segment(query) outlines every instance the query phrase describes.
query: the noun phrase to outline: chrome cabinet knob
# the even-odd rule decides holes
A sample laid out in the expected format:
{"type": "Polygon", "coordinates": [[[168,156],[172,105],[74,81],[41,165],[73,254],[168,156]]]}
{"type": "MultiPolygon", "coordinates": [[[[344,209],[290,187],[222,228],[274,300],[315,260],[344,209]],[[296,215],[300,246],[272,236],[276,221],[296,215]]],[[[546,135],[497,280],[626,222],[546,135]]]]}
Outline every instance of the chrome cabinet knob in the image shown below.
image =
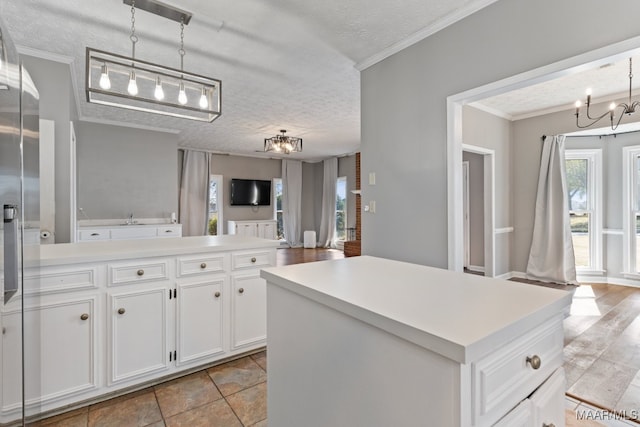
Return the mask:
{"type": "Polygon", "coordinates": [[[217,298],[219,298],[221,294],[218,290],[217,292],[215,292],[214,296],[217,298]]]}
{"type": "Polygon", "coordinates": [[[138,276],[142,276],[144,275],[144,271],[143,269],[139,269],[138,271],[137,269],[137,274],[138,276]]]}
{"type": "Polygon", "coordinates": [[[541,360],[539,356],[535,355],[534,356],[528,357],[526,358],[526,362],[535,370],[539,369],[541,366],[541,360]]]}
{"type": "Polygon", "coordinates": [[[244,289],[243,288],[239,288],[238,291],[240,294],[244,293],[244,289]]]}
{"type": "Polygon", "coordinates": [[[207,264],[203,262],[203,263],[200,264],[200,268],[203,269],[205,269],[207,266],[207,264]]]}
{"type": "Polygon", "coordinates": [[[85,321],[89,318],[89,314],[85,313],[84,313],[80,316],[81,320],[85,321]]]}
{"type": "Polygon", "coordinates": [[[125,309],[123,308],[119,308],[117,312],[119,313],[117,314],[121,314],[121,315],[125,313],[125,309]]]}
{"type": "Polygon", "coordinates": [[[256,258],[254,257],[252,257],[251,260],[252,263],[255,263],[256,262],[256,258]]]}

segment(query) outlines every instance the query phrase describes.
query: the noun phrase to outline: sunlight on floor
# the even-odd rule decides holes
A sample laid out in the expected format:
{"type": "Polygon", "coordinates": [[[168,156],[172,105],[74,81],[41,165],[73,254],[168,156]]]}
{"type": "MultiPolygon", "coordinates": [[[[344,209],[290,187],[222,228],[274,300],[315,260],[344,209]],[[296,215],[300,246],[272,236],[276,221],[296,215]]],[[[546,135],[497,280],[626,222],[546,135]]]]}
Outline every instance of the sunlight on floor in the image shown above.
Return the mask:
{"type": "Polygon", "coordinates": [[[596,297],[591,286],[589,285],[580,285],[575,291],[570,311],[571,316],[572,315],[597,316],[602,315],[596,303],[596,297]]]}

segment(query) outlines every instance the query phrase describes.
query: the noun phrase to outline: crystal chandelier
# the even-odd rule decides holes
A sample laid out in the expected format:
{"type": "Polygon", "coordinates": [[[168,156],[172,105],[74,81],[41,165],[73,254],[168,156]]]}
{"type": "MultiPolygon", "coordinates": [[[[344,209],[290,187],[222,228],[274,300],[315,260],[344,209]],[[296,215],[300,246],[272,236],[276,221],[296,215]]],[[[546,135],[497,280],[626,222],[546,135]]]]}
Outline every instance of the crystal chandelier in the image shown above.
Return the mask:
{"type": "Polygon", "coordinates": [[[264,152],[276,152],[280,153],[289,154],[292,152],[302,152],[302,139],[295,137],[290,137],[285,135],[286,130],[280,130],[281,134],[270,138],[265,138],[264,143],[264,152]]]}
{"type": "Polygon", "coordinates": [[[581,101],[577,100],[575,104],[576,110],[575,114],[576,118],[576,126],[579,128],[587,128],[595,124],[605,117],[609,115],[611,129],[616,130],[624,115],[632,115],[640,105],[639,101],[632,102],[632,81],[633,77],[632,66],[632,58],[629,58],[629,88],[628,103],[615,104],[613,101],[609,106],[609,110],[596,117],[592,117],[590,114],[591,97],[592,93],[591,89],[587,89],[586,93],[587,97],[586,102],[586,117],[591,122],[581,125],[579,121],[580,117],[580,109],[582,105],[581,101]],[[620,113],[618,115],[616,120],[615,110],[620,109],[620,113]]]}
{"type": "Polygon", "coordinates": [[[87,47],[86,52],[86,93],[88,102],[146,112],[207,122],[211,122],[221,115],[221,80],[184,71],[184,26],[189,24],[192,14],[154,0],[123,0],[123,3],[131,6],[131,29],[130,38],[132,45],[132,53],[129,57],[87,47]],[[136,7],[163,17],[180,23],[180,42],[178,52],[180,56],[180,70],[137,59],[135,49],[138,38],[136,34],[135,21],[136,7]]]}

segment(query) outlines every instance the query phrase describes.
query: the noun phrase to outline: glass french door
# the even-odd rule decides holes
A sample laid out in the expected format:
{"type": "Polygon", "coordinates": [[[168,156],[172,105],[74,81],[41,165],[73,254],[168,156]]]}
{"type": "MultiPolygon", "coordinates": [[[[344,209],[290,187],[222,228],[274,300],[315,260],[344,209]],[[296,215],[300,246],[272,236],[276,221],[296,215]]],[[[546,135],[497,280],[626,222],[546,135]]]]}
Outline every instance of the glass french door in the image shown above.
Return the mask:
{"type": "MultiPolygon", "coordinates": [[[[38,379],[25,377],[25,357],[34,348],[25,344],[25,337],[33,337],[25,327],[25,302],[22,291],[24,268],[38,269],[39,249],[39,118],[38,93],[28,73],[20,63],[17,51],[11,41],[4,22],[0,19],[0,203],[3,219],[0,224],[0,275],[2,287],[0,295],[0,323],[2,334],[0,342],[0,375],[2,387],[0,411],[2,418],[0,422],[25,422],[25,417],[29,415],[25,401],[27,389],[31,388],[29,394],[36,396],[38,379]],[[36,239],[26,238],[26,231],[36,239]]],[[[32,408],[32,412],[38,412],[37,408],[32,408]]]]}

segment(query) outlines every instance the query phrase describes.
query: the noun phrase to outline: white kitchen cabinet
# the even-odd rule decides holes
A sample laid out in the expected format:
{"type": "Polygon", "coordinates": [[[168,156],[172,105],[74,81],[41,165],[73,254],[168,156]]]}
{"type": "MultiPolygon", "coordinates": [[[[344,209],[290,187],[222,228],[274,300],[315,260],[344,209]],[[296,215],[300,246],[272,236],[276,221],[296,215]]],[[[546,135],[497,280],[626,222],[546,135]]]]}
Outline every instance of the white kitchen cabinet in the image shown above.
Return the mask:
{"type": "Polygon", "coordinates": [[[257,271],[241,274],[233,274],[231,280],[231,314],[232,318],[231,323],[231,349],[235,350],[261,343],[266,339],[266,284],[264,279],[260,278],[258,269],[257,271]]]}
{"type": "MultiPolygon", "coordinates": [[[[83,298],[71,298],[41,302],[38,306],[26,307],[24,311],[25,357],[25,389],[27,410],[31,412],[33,407],[66,397],[80,394],[97,388],[97,324],[96,300],[93,296],[83,298]]],[[[21,368],[19,351],[21,340],[20,315],[18,311],[4,312],[2,317],[3,333],[3,351],[2,358],[3,390],[2,411],[8,411],[19,408],[21,388],[15,386],[19,381],[21,368]]]]}
{"type": "Polygon", "coordinates": [[[235,234],[239,235],[263,238],[272,240],[276,240],[276,234],[277,224],[275,220],[261,220],[257,221],[228,221],[227,226],[228,234],[235,234]]]}
{"type": "MultiPolygon", "coordinates": [[[[249,303],[240,304],[233,317],[231,305],[231,277],[239,276],[251,299],[256,297],[253,280],[264,281],[257,276],[260,268],[275,265],[277,242],[254,238],[231,236],[195,236],[176,239],[141,239],[126,241],[103,240],[87,244],[43,245],[38,248],[41,256],[37,267],[26,265],[22,293],[25,303],[27,374],[27,415],[35,415],[84,402],[92,402],[139,385],[263,347],[266,343],[264,335],[264,290],[260,302],[253,302],[263,313],[256,318],[249,303]],[[246,344],[231,348],[233,330],[246,344]],[[239,329],[232,326],[235,319],[241,323],[239,329]],[[245,322],[242,312],[251,319],[245,322]]],[[[17,303],[0,304],[0,320],[3,332],[0,342],[0,424],[10,424],[20,417],[20,361],[21,335],[17,303]]]]}
{"type": "Polygon", "coordinates": [[[169,349],[169,290],[165,284],[150,289],[110,294],[108,309],[110,324],[109,346],[110,354],[110,372],[109,383],[116,383],[144,376],[168,369],[170,360],[169,349]]]}
{"type": "Polygon", "coordinates": [[[227,297],[227,278],[221,274],[208,277],[185,280],[180,280],[177,285],[176,334],[177,357],[176,364],[180,366],[196,362],[205,362],[224,352],[223,341],[223,303],[227,297]]]}
{"type": "Polygon", "coordinates": [[[182,237],[182,228],[181,224],[134,224],[132,225],[96,226],[92,227],[79,227],[77,234],[77,238],[79,242],[88,241],[117,240],[147,239],[171,237],[182,237]]]}
{"type": "Polygon", "coordinates": [[[269,351],[269,422],[280,427],[343,425],[385,426],[389,425],[467,427],[519,427],[564,426],[564,373],[562,369],[563,331],[563,312],[571,303],[571,292],[486,278],[384,259],[364,256],[332,261],[263,269],[260,276],[267,279],[267,295],[269,351]]]}

